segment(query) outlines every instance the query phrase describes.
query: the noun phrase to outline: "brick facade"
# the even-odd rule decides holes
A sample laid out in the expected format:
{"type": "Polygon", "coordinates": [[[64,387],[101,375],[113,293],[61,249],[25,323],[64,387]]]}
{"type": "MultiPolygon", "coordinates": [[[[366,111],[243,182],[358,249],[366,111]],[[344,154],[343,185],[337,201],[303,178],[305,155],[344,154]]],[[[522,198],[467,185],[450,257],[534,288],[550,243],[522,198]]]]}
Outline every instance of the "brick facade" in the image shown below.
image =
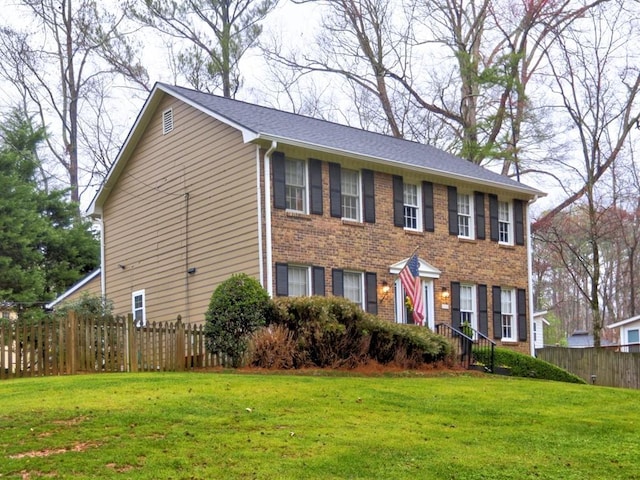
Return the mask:
{"type": "MultiPolygon", "coordinates": [[[[448,221],[447,185],[453,185],[468,194],[483,190],[477,185],[447,184],[445,179],[431,178],[397,170],[375,171],[374,177],[375,195],[375,223],[353,222],[330,216],[329,161],[322,161],[323,215],[292,213],[282,209],[271,209],[272,271],[276,279],[275,264],[282,263],[325,267],[326,296],[332,294],[332,268],[376,273],[378,288],[378,315],[385,320],[395,321],[393,286],[398,275],[390,273],[390,266],[408,258],[416,248],[420,258],[440,270],[441,276],[433,281],[435,323],[451,323],[451,310],[442,308],[441,287],[451,288],[451,282],[487,286],[488,327],[489,338],[493,338],[492,305],[491,287],[496,286],[517,289],[528,289],[526,237],[524,246],[506,246],[489,239],[489,208],[488,193],[501,194],[495,191],[486,191],[484,196],[486,240],[465,240],[449,234],[448,221]],[[435,232],[414,232],[393,225],[393,174],[411,176],[411,181],[433,181],[434,220],[435,232]],[[382,302],[381,286],[385,280],[392,290],[382,302]]],[[[527,341],[504,343],[504,346],[529,354],[529,314],[527,306],[527,341]]],[[[376,169],[371,164],[361,163],[360,168],[376,169]]],[[[295,158],[305,158],[298,154],[295,158]]]]}

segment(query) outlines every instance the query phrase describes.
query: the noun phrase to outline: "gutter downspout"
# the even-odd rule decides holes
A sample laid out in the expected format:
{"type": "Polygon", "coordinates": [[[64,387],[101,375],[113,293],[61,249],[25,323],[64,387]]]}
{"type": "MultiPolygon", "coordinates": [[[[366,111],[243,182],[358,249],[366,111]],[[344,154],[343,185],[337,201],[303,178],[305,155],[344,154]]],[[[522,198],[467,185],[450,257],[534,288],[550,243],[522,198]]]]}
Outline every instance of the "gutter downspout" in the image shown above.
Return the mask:
{"type": "Polygon", "coordinates": [[[270,148],[265,152],[264,159],[264,172],[265,194],[265,225],[266,247],[266,289],[270,297],[273,297],[273,283],[272,260],[272,243],[271,210],[271,187],[270,170],[271,154],[277,147],[277,141],[272,141],[270,148]]]}
{"type": "Polygon", "coordinates": [[[101,294],[103,301],[106,299],[106,286],[105,251],[105,241],[104,222],[101,214],[100,216],[96,218],[99,225],[100,231],[100,266],[101,288],[101,294]]]}
{"type": "Polygon", "coordinates": [[[530,355],[535,358],[534,324],[534,305],[533,282],[533,255],[532,246],[531,223],[530,210],[532,205],[538,198],[537,196],[528,202],[527,207],[527,263],[528,279],[529,301],[529,327],[530,349],[530,355]]]}
{"type": "Polygon", "coordinates": [[[256,145],[256,171],[257,201],[257,216],[258,238],[259,269],[259,280],[262,287],[264,288],[264,259],[262,224],[262,200],[261,179],[260,156],[260,147],[256,145]]]}

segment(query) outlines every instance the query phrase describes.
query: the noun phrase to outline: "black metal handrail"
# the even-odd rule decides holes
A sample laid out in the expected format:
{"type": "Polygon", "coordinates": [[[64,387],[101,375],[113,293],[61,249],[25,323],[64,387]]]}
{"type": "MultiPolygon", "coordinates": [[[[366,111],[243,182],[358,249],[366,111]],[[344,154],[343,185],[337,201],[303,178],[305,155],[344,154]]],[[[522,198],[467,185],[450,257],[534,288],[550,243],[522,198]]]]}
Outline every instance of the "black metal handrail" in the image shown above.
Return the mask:
{"type": "Polygon", "coordinates": [[[480,362],[484,365],[485,372],[494,373],[495,349],[496,343],[485,335],[478,331],[469,327],[465,327],[466,331],[471,333],[471,336],[455,328],[448,324],[441,323],[436,325],[436,333],[450,340],[456,346],[460,364],[468,369],[474,364],[480,362]]]}

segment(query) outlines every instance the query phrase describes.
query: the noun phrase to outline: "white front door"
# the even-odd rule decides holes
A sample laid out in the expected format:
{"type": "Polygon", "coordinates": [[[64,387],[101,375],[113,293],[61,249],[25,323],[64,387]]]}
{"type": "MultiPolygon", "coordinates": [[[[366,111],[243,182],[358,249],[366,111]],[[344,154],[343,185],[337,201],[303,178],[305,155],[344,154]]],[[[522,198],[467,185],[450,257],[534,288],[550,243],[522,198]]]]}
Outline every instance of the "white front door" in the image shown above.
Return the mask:
{"type": "MultiPolygon", "coordinates": [[[[400,280],[397,278],[394,289],[395,293],[394,297],[395,307],[395,319],[396,323],[414,324],[412,313],[408,309],[405,302],[406,294],[400,280]]],[[[425,314],[426,318],[423,325],[428,327],[433,331],[435,328],[434,295],[434,287],[432,279],[422,279],[422,292],[425,309],[425,314]]]]}

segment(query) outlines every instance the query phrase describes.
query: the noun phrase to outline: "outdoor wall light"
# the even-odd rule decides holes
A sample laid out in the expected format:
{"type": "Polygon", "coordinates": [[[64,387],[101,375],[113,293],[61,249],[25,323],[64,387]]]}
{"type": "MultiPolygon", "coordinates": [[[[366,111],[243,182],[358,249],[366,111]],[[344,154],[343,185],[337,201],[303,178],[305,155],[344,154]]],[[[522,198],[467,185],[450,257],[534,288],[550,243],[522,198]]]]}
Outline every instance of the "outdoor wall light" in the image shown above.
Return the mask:
{"type": "Polygon", "coordinates": [[[444,309],[448,309],[449,307],[449,303],[450,293],[447,287],[443,286],[442,289],[441,293],[442,307],[444,309]]]}
{"type": "Polygon", "coordinates": [[[390,287],[387,281],[383,280],[381,284],[381,286],[382,296],[380,301],[382,302],[385,300],[389,293],[390,289],[390,287]]]}
{"type": "Polygon", "coordinates": [[[195,274],[196,272],[196,268],[194,267],[190,267],[192,268],[188,268],[187,273],[190,274],[195,274]]]}

